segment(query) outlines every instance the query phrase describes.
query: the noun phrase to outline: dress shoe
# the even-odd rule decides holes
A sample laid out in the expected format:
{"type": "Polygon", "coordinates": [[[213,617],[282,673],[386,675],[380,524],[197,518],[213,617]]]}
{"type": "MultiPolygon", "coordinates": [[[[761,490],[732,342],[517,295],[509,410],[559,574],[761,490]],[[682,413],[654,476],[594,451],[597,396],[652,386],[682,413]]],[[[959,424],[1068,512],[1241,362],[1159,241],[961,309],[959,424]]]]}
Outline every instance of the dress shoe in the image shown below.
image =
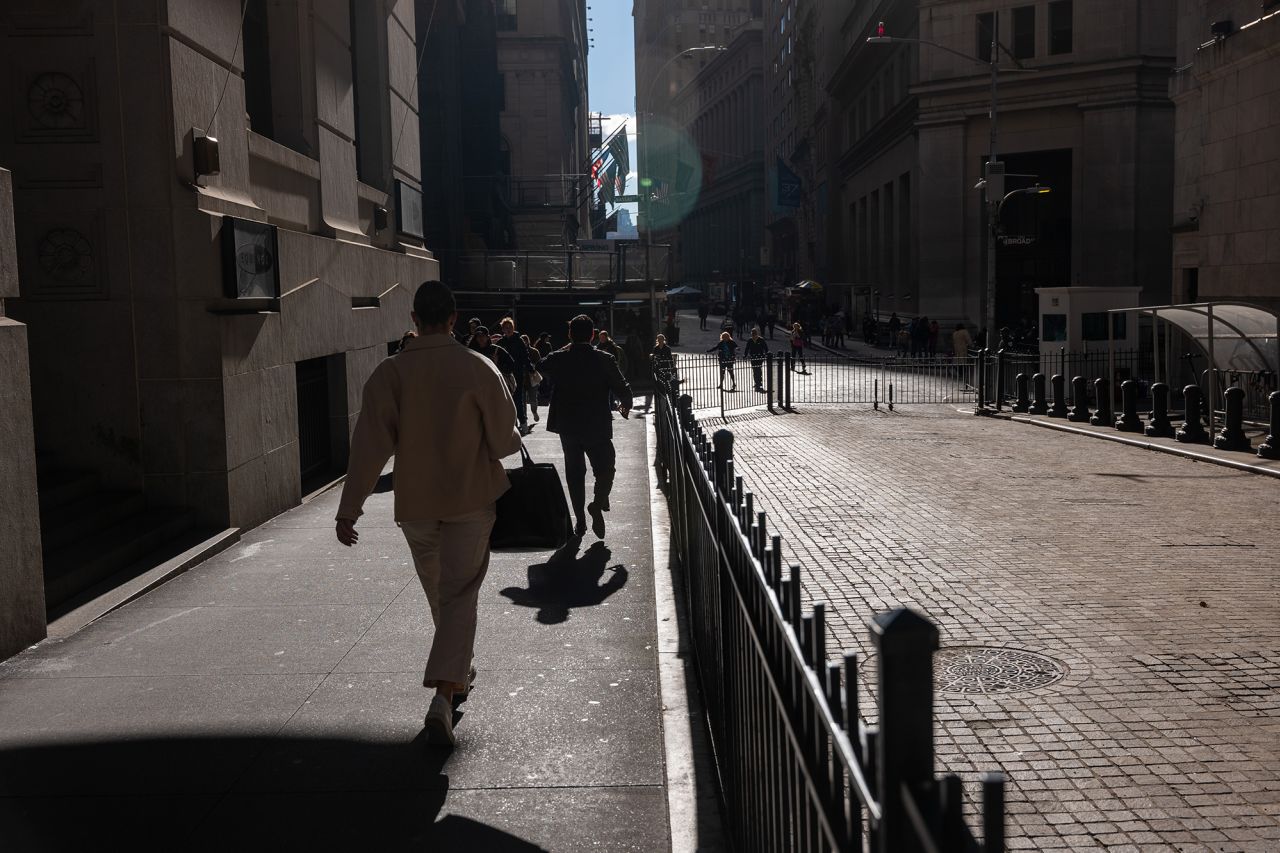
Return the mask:
{"type": "Polygon", "coordinates": [[[593,503],[588,505],[587,509],[592,519],[592,532],[599,538],[603,539],[606,531],[602,508],[593,503]]]}
{"type": "Polygon", "coordinates": [[[580,517],[576,521],[573,531],[573,535],[580,538],[586,533],[586,521],[580,517]]]}

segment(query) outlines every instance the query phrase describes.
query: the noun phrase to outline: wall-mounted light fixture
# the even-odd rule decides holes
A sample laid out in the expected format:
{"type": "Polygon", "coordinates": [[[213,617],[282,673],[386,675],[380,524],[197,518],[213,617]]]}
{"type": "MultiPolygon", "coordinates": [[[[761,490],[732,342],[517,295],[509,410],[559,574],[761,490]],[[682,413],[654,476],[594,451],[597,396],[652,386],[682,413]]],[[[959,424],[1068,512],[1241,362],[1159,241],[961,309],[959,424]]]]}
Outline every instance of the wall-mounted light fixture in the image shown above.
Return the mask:
{"type": "Polygon", "coordinates": [[[217,176],[220,172],[220,160],[218,139],[199,129],[192,128],[192,137],[193,170],[196,178],[212,176],[217,176]]]}

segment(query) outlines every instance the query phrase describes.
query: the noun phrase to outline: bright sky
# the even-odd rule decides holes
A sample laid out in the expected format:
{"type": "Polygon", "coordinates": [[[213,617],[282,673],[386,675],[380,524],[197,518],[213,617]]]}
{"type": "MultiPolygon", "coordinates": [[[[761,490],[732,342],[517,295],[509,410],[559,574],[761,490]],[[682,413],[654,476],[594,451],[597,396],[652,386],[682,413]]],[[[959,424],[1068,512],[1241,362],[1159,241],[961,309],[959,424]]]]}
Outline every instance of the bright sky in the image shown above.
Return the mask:
{"type": "MultiPolygon", "coordinates": [[[[596,46],[589,51],[589,106],[592,111],[606,116],[604,130],[606,137],[624,121],[629,121],[628,132],[633,170],[628,177],[627,194],[636,194],[637,188],[635,139],[634,106],[635,102],[633,18],[631,14],[632,0],[589,0],[589,26],[596,46]]],[[[636,204],[626,204],[629,209],[635,214],[636,204]]]]}

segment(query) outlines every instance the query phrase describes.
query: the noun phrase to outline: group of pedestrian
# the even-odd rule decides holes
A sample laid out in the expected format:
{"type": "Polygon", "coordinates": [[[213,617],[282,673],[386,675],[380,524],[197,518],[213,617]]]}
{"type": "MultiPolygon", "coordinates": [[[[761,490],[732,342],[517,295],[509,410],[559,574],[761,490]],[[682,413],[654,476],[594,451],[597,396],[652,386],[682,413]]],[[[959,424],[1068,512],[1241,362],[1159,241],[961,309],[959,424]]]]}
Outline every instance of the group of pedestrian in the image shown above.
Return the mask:
{"type": "Polygon", "coordinates": [[[910,319],[905,325],[894,311],[888,322],[889,338],[899,357],[936,357],[940,331],[939,323],[923,315],[910,319]]]}
{"type": "Polygon", "coordinates": [[[592,345],[596,326],[590,316],[578,315],[569,322],[569,345],[553,352],[548,334],[533,342],[517,333],[510,317],[500,322],[501,336],[494,336],[475,318],[464,335],[456,335],[457,310],[452,291],[440,281],[426,281],[415,292],[412,315],[414,329],[402,339],[398,352],[379,364],[363,387],[360,414],[351,440],[347,475],[336,515],[336,537],[348,548],[360,542],[356,527],[366,501],[388,460],[395,455],[394,518],[406,539],[435,627],[423,676],[424,687],[435,690],[423,723],[428,742],[453,746],[455,705],[468,697],[477,673],[473,664],[479,594],[490,561],[489,537],[496,518],[496,500],[511,487],[501,460],[520,451],[525,428],[522,401],[526,378],[539,373],[551,385],[547,429],[560,436],[567,489],[575,518],[574,537],[584,536],[589,515],[593,532],[603,539],[615,469],[610,397],[625,419],[631,408],[631,391],[614,355],[592,345]],[[588,460],[595,479],[593,500],[585,505],[585,475],[588,460]]]}
{"type": "MultiPolygon", "coordinates": [[[[720,373],[718,385],[721,390],[737,391],[735,367],[737,358],[738,343],[733,337],[731,330],[721,332],[719,340],[706,352],[718,354],[720,373]],[[730,383],[730,387],[725,390],[724,385],[726,377],[730,383]]],[[[750,363],[753,375],[753,390],[764,394],[764,366],[769,350],[767,342],[763,337],[759,326],[754,326],[750,333],[750,337],[744,348],[744,353],[750,363]]],[[[664,362],[671,357],[664,338],[660,335],[652,354],[656,371],[660,357],[664,362]]]]}

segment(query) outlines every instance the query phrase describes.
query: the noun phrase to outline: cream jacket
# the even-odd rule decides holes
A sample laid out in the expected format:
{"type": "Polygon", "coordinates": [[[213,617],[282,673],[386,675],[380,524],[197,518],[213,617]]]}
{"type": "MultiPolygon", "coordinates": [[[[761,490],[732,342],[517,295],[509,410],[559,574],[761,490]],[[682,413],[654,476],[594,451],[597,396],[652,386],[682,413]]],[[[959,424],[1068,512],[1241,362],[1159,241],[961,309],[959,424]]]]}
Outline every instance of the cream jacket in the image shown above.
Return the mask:
{"type": "Polygon", "coordinates": [[[491,360],[465,347],[448,334],[433,334],[411,339],[402,352],[381,362],[364,386],[360,414],[351,441],[348,472],[336,518],[357,520],[388,459],[395,454],[394,490],[396,522],[437,520],[473,512],[495,501],[510,486],[500,460],[520,450],[521,438],[517,430],[515,408],[506,383],[491,360]]]}

